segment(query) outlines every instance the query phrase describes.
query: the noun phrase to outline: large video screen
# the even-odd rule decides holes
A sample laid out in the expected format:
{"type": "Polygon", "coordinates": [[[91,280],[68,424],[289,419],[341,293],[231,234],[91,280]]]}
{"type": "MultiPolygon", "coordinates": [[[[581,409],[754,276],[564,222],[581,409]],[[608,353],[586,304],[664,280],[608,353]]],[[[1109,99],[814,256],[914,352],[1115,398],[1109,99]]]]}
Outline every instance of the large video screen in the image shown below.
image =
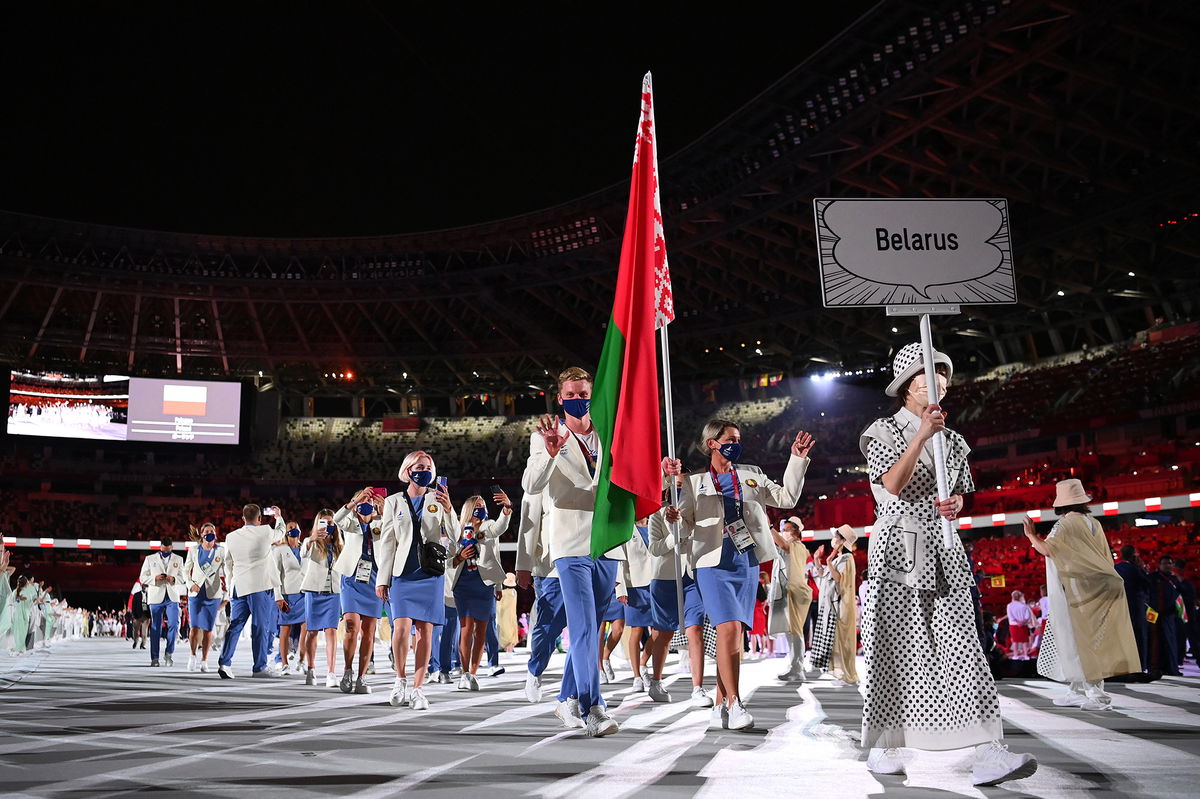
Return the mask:
{"type": "Polygon", "coordinates": [[[7,428],[8,434],[65,438],[219,444],[238,444],[240,439],[241,385],[235,382],[142,378],[113,375],[85,377],[55,373],[30,373],[13,371],[10,375],[9,410],[7,428]]]}

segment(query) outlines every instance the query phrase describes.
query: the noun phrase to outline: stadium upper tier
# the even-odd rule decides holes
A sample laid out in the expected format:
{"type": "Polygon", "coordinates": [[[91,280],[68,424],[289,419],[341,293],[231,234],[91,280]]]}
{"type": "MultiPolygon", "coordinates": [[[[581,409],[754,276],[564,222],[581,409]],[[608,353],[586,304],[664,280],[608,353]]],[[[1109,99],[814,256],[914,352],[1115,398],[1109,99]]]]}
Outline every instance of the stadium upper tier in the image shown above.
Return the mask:
{"type": "MultiPolygon", "coordinates": [[[[682,379],[786,373],[886,363],[893,348],[915,335],[911,321],[888,320],[878,309],[832,312],[820,308],[811,204],[815,196],[1006,197],[1011,209],[1020,305],[972,309],[939,323],[940,347],[980,369],[1123,340],[1150,318],[1185,318],[1197,304],[1200,210],[1190,205],[1199,172],[1200,99],[1180,77],[1196,74],[1196,4],[1100,2],[1081,7],[1024,0],[883,3],[699,140],[662,160],[663,208],[678,318],[672,329],[676,375],[682,379]]],[[[433,232],[353,238],[262,238],[147,231],[0,213],[0,357],[23,369],[79,367],[137,375],[256,376],[301,393],[337,390],[387,399],[388,391],[440,395],[523,392],[568,363],[595,363],[610,310],[628,191],[621,184],[558,206],[491,223],[433,232]],[[356,375],[329,383],[328,373],[356,375]]]]}

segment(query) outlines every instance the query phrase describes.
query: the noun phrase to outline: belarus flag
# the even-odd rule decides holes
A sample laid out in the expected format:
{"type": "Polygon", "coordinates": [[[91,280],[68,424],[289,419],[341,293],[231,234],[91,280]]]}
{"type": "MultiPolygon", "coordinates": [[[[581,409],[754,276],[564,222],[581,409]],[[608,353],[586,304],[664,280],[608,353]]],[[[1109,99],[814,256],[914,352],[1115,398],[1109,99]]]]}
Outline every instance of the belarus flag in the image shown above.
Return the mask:
{"type": "Polygon", "coordinates": [[[201,385],[189,385],[163,384],[162,411],[164,415],[202,416],[206,415],[207,386],[201,385]]]}
{"type": "Polygon", "coordinates": [[[636,142],[630,198],[618,273],[614,305],[596,375],[590,413],[603,449],[591,539],[591,553],[594,558],[631,539],[635,521],[659,510],[662,492],[659,385],[654,332],[674,319],[672,291],[667,263],[659,194],[651,77],[647,72],[643,82],[641,115],[636,142]]]}

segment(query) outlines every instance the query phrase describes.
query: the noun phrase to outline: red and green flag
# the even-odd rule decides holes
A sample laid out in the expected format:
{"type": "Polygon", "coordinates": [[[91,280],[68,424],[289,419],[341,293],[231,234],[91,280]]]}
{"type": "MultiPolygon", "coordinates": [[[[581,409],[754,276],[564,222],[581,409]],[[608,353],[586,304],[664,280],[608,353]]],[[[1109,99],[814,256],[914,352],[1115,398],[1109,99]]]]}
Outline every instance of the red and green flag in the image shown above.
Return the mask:
{"type": "Polygon", "coordinates": [[[635,521],[660,509],[662,496],[659,375],[655,338],[656,331],[674,319],[673,299],[667,260],[660,203],[651,75],[644,76],[629,203],[619,265],[615,297],[593,389],[591,416],[599,436],[603,452],[591,538],[591,555],[595,558],[630,539],[635,521]]]}

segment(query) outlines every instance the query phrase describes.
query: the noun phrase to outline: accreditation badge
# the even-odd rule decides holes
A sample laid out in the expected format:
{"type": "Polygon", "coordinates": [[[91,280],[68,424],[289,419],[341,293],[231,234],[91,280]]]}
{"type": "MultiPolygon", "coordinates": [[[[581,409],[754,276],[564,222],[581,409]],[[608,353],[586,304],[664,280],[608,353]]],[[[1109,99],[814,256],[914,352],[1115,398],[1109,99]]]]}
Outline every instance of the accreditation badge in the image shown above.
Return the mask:
{"type": "Polygon", "coordinates": [[[355,570],[355,581],[363,583],[369,583],[372,571],[372,562],[367,559],[360,559],[355,570]]]}
{"type": "Polygon", "coordinates": [[[736,549],[740,552],[744,552],[754,546],[754,540],[746,524],[741,518],[724,527],[724,532],[732,541],[736,549]]]}
{"type": "Polygon", "coordinates": [[[1153,609],[1148,607],[1145,615],[1147,622],[1152,624],[1156,623],[1159,616],[1158,612],[1153,609]]]}

